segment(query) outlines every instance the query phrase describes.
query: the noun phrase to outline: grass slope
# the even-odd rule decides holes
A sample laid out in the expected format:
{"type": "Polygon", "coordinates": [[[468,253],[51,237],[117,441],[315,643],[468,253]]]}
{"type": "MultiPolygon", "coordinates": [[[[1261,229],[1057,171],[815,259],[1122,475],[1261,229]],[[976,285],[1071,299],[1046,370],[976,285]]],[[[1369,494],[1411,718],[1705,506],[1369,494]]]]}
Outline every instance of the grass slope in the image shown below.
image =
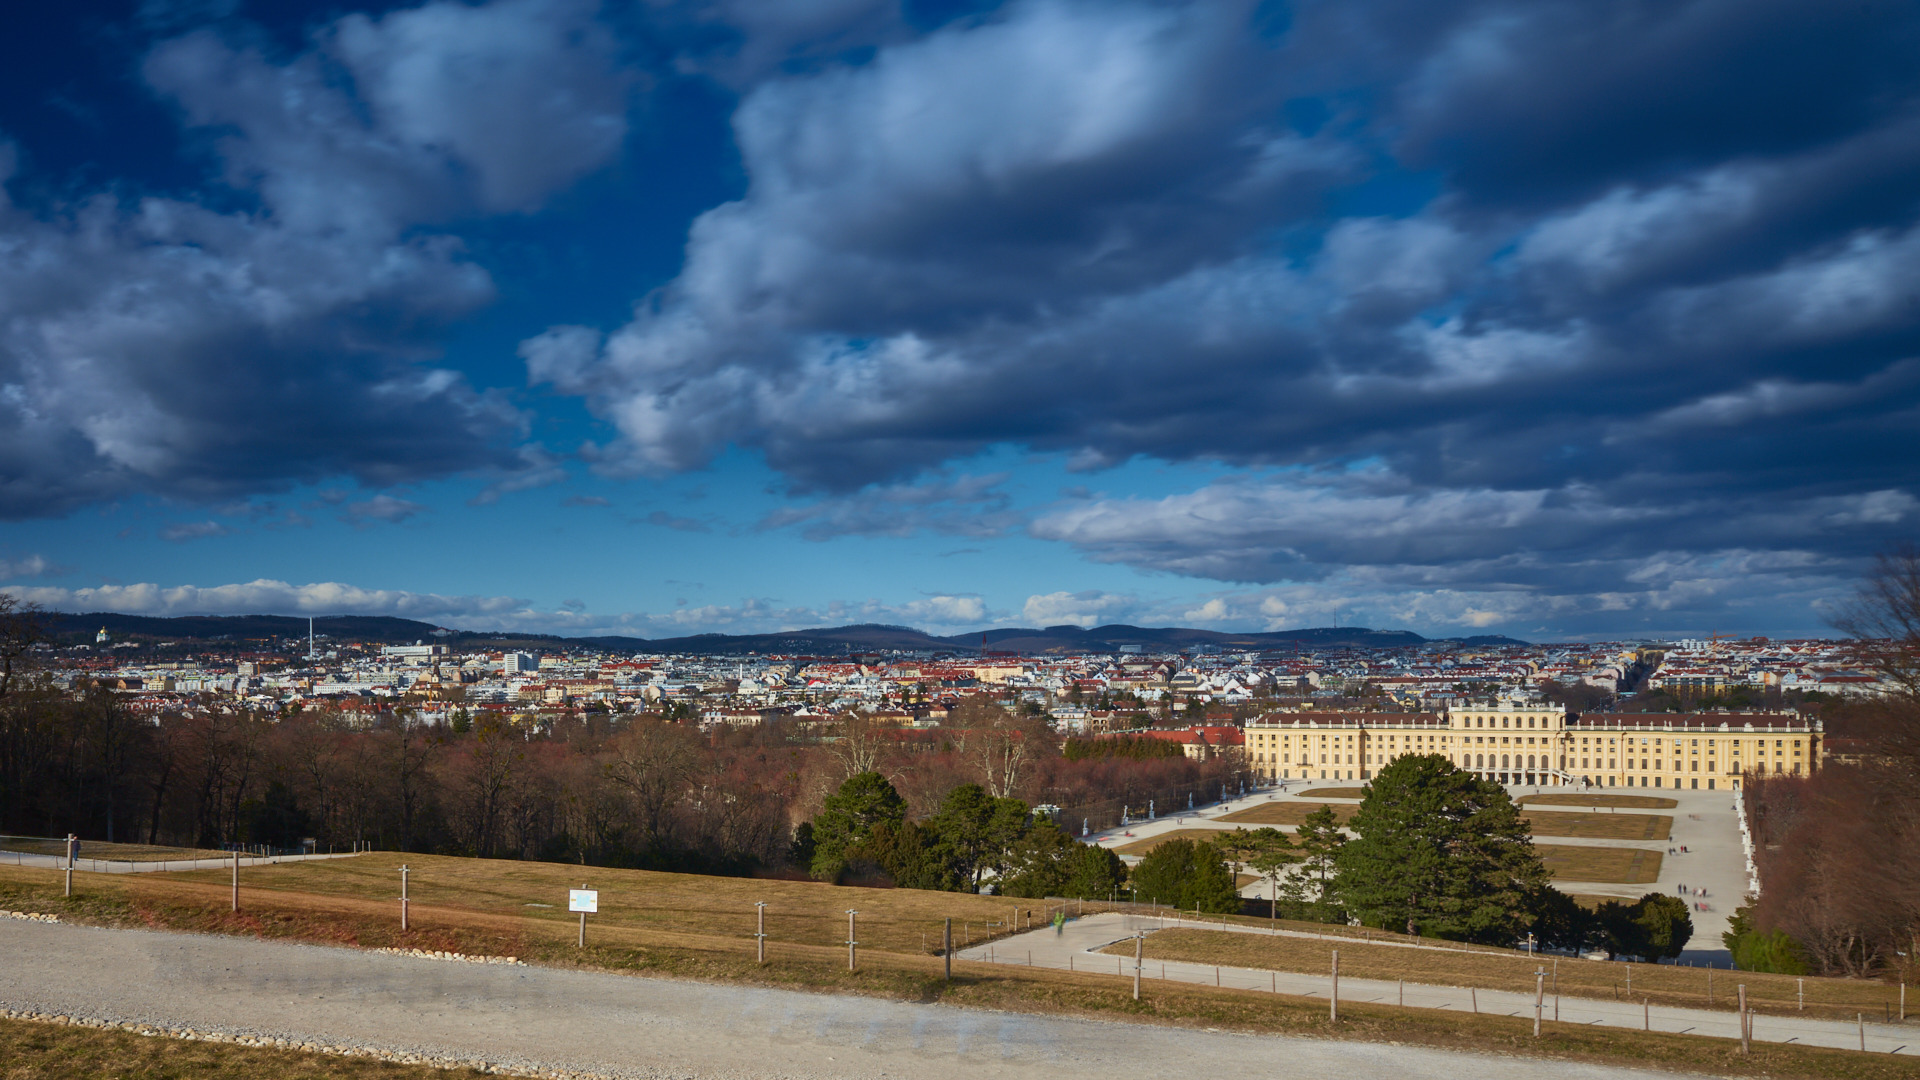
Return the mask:
{"type": "MultiPolygon", "coordinates": [[[[551,965],[1051,1014],[1408,1044],[1740,1076],[1877,1079],[1913,1075],[1910,1060],[1795,1046],[1765,1046],[1743,1059],[1722,1041],[1585,1028],[1556,1029],[1539,1041],[1519,1019],[1357,1004],[1333,1027],[1316,999],[1174,984],[1153,984],[1142,1002],[1133,1002],[1127,978],[955,961],[953,982],[941,979],[941,959],[921,951],[938,941],[939,919],[955,917],[955,936],[1005,933],[1016,904],[1042,924],[1045,904],[951,893],[845,888],[813,883],[706,877],[545,864],[374,854],[348,860],[292,864],[243,872],[242,912],[231,913],[223,874],[76,875],[76,896],[63,899],[56,872],[0,866],[0,907],[56,914],[75,922],[303,940],[323,944],[394,946],[513,956],[551,965]],[[601,891],[602,912],[590,926],[588,948],[574,947],[577,922],[564,911],[565,889],[585,883],[601,891]],[[400,933],[395,898],[401,861],[413,867],[413,930],[400,933]],[[754,962],[752,904],[768,901],[768,964],[754,962]],[[860,970],[846,971],[845,909],[860,909],[860,970]]],[[[1329,927],[1350,939],[1380,933],[1329,927]]],[[[223,1074],[185,1069],[165,1074],[186,1077],[223,1074]]]]}

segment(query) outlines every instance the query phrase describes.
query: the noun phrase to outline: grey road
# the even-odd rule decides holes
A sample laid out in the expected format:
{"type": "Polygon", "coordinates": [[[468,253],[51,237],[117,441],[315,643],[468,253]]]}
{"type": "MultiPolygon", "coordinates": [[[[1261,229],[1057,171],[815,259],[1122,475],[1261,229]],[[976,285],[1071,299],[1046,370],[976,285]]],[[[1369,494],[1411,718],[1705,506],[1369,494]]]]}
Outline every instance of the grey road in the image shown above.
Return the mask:
{"type": "Polygon", "coordinates": [[[736,1078],[918,1077],[987,1080],[1071,1075],[1180,1080],[1207,1074],[1260,1078],[1391,1075],[1402,1080],[1605,1078],[1655,1077],[1662,1073],[1394,1046],[1177,1029],[530,967],[483,966],[236,938],[98,929],[0,919],[0,1007],[348,1047],[366,1047],[512,1066],[582,1070],[623,1077],[736,1078]]]}

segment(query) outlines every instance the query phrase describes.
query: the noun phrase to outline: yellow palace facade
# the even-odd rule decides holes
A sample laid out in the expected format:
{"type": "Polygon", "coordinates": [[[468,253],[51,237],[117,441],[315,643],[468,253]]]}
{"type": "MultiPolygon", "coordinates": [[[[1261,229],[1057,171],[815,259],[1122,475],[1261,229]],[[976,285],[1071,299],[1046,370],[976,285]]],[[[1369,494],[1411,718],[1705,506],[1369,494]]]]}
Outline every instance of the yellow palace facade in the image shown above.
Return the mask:
{"type": "Polygon", "coordinates": [[[1272,713],[1246,723],[1245,751],[1250,769],[1268,779],[1366,780],[1400,755],[1441,754],[1461,768],[1495,783],[1532,786],[1631,787],[1697,790],[1737,790],[1746,774],[1807,775],[1819,767],[1823,740],[1820,722],[1791,713],[1597,714],[1571,716],[1558,707],[1506,705],[1460,707],[1438,715],[1355,712],[1272,713]]]}

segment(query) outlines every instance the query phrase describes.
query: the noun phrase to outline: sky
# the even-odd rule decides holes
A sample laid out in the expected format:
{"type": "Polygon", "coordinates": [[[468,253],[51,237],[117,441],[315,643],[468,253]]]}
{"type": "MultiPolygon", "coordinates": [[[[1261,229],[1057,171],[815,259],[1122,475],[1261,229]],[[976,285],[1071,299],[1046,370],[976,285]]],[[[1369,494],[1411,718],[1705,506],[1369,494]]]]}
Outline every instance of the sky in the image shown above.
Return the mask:
{"type": "Polygon", "coordinates": [[[280,0],[96,0],[20,7],[0,41],[0,588],[67,612],[393,614],[463,629],[656,637],[882,621],[949,635],[988,626],[1127,623],[1251,630],[1341,625],[1552,640],[1705,634],[1821,635],[1874,556],[1920,529],[1920,7],[1888,0],[1133,2],[910,0],[503,0],[356,5],[280,0]]]}

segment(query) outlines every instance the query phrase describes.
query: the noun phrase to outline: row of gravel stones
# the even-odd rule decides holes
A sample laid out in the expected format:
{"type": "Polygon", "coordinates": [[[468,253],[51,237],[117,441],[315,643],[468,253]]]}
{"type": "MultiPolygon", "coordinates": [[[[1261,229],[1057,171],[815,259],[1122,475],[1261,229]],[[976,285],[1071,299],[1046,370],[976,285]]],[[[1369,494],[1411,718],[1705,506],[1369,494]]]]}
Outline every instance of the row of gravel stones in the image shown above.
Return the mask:
{"type": "Polygon", "coordinates": [[[416,958],[480,964],[505,965],[527,967],[526,963],[511,956],[503,956],[464,954],[455,952],[389,947],[382,947],[367,950],[378,954],[397,955],[416,958]]]}
{"type": "Polygon", "coordinates": [[[57,923],[61,921],[56,915],[16,911],[0,911],[0,917],[23,920],[53,923],[57,923]]]}
{"type": "Polygon", "coordinates": [[[476,1059],[460,1059],[380,1048],[286,1039],[262,1035],[229,1033],[150,1023],[126,1023],[81,1016],[0,1008],[0,1018],[103,1030],[118,1030],[145,1036],[263,1048],[270,1048],[339,1056],[377,1059],[399,1064],[422,1065],[444,1069],[466,1069],[487,1074],[540,1078],[544,1080],[616,1080],[607,1074],[490,1062],[476,1059]]]}

